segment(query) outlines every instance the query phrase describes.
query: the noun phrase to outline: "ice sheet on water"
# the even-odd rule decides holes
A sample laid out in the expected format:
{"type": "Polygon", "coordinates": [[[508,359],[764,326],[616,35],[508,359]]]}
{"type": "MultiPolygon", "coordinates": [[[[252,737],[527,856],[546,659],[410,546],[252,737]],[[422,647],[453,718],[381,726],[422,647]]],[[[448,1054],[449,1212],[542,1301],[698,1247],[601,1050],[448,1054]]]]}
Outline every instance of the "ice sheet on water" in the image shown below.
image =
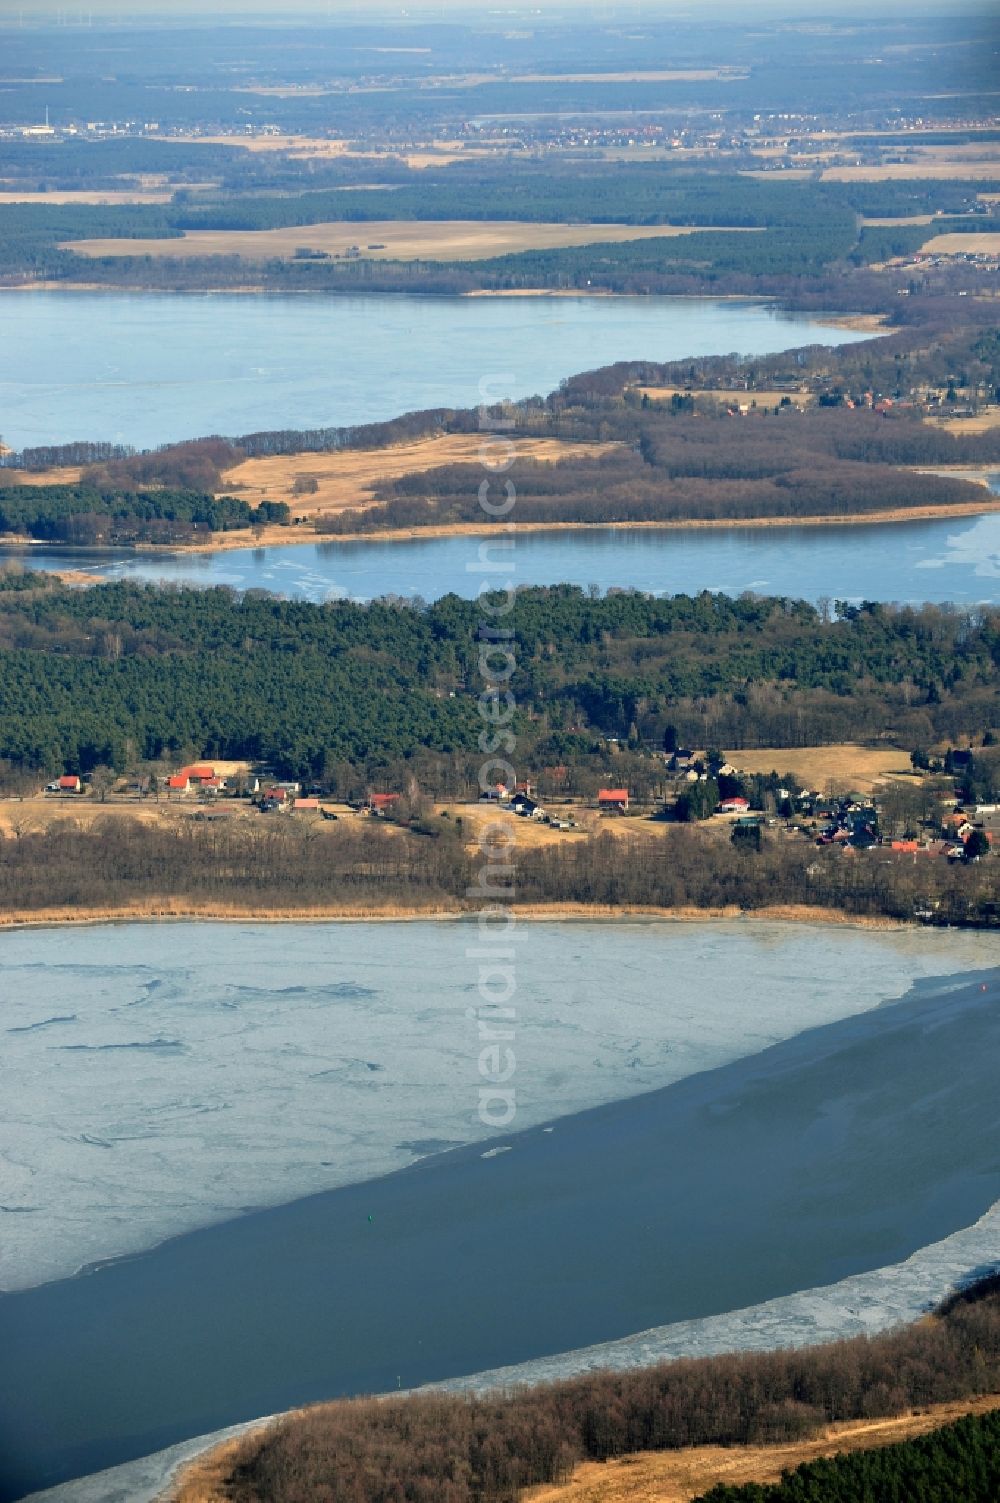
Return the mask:
{"type": "MultiPolygon", "coordinates": [[[[71,1274],[86,1264],[141,1250],[179,1232],[393,1170],[440,1146],[490,1138],[479,1117],[478,956],[477,928],[459,923],[309,925],[180,924],[27,931],[0,935],[0,1060],[5,1108],[0,1126],[0,1288],[13,1289],[71,1274]]],[[[523,924],[515,937],[516,1128],[526,1127],[659,1086],[754,1052],[812,1025],[825,1024],[902,996],[913,982],[995,964],[995,942],[968,933],[888,932],[735,923],[523,924]]]]}

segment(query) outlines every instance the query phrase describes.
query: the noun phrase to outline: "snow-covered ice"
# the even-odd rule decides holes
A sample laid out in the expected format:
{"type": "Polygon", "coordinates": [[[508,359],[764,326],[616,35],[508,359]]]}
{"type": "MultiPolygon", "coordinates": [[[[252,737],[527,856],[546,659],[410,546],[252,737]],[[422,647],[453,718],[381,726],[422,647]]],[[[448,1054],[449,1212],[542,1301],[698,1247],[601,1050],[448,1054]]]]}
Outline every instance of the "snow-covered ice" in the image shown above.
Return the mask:
{"type": "MultiPolygon", "coordinates": [[[[184,923],[22,931],[0,935],[0,1288],[15,1289],[65,1276],[93,1262],[139,1251],[183,1231],[392,1170],[445,1147],[491,1137],[479,1116],[478,960],[466,953],[480,945],[475,926],[458,923],[265,925],[184,923]]],[[[956,975],[996,963],[996,941],[972,933],[882,932],[733,921],[728,923],[524,924],[518,930],[513,1048],[518,1129],[654,1088],[758,1050],[813,1025],[825,1024],[898,998],[919,978],[956,975]]]]}

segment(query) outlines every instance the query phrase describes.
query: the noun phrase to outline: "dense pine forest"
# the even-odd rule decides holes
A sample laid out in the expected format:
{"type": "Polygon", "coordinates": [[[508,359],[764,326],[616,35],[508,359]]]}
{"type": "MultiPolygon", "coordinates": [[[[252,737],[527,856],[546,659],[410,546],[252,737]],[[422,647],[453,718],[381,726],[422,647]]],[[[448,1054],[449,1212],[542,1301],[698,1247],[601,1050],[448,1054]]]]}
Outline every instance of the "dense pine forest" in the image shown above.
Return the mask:
{"type": "MultiPolygon", "coordinates": [[[[797,1352],[741,1354],[675,1362],[643,1370],[594,1375],[508,1395],[473,1397],[439,1395],[333,1403],[285,1419],[240,1443],[225,1488],[235,1503],[315,1503],[332,1498],[360,1503],[516,1503],[530,1485],[563,1481],[578,1462],[699,1445],[765,1444],[806,1437],[832,1422],[888,1416],[937,1402],[995,1391],[1000,1380],[1000,1314],[994,1279],[931,1320],[873,1339],[861,1338],[797,1352]]],[[[990,1427],[976,1436],[960,1435],[956,1449],[974,1477],[995,1431],[990,1427]]],[[[942,1500],[947,1494],[822,1492],[816,1483],[811,1492],[789,1493],[789,1499],[920,1498],[942,1500]]],[[[934,1449],[939,1467],[949,1443],[935,1442],[934,1449]]],[[[982,1503],[991,1493],[969,1493],[967,1503],[982,1503]]]]}
{"type": "Polygon", "coordinates": [[[24,535],[40,541],[64,542],[76,545],[191,542],[201,534],[246,529],[271,522],[287,522],[290,510],[285,502],[263,502],[253,507],[243,499],[196,492],[159,489],[136,492],[86,483],[71,485],[0,487],[0,533],[24,535]]]}
{"type": "MultiPolygon", "coordinates": [[[[265,761],[283,775],[322,780],[344,792],[375,779],[417,774],[431,792],[453,793],[474,787],[480,719],[479,605],[450,595],[431,605],[338,601],[317,605],[225,590],[169,589],[114,583],[79,592],[14,575],[0,597],[0,756],[19,768],[86,772],[102,764],[124,771],[132,764],[185,754],[265,761]]],[[[529,768],[607,766],[609,736],[635,751],[662,747],[668,726],[683,744],[732,748],[888,738],[910,751],[996,728],[1000,625],[998,610],[843,605],[838,615],[796,600],[702,594],[661,599],[621,590],[595,599],[575,586],[522,589],[512,613],[517,754],[529,768]]]]}
{"type": "Polygon", "coordinates": [[[915,1440],[881,1449],[817,1461],[799,1467],[779,1484],[764,1486],[754,1484],[738,1487],[718,1485],[696,1503],[873,1503],[944,1503],[994,1503],[1000,1495],[1000,1413],[969,1417],[915,1440]]]}

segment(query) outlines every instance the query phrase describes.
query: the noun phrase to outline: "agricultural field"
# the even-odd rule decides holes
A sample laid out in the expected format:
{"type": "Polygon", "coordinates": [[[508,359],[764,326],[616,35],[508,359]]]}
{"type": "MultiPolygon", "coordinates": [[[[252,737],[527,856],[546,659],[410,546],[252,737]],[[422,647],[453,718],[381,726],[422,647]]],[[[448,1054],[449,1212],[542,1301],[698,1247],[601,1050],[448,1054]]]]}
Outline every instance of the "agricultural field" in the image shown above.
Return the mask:
{"type": "Polygon", "coordinates": [[[940,255],[958,255],[965,254],[1000,255],[1000,233],[982,232],[984,233],[950,233],[934,236],[923,245],[921,249],[925,254],[940,255]]]}
{"type": "Polygon", "coordinates": [[[168,259],[217,256],[238,256],[252,260],[293,259],[299,250],[317,251],[331,257],[344,257],[354,248],[367,259],[452,261],[483,259],[530,250],[552,250],[606,243],[622,243],[694,234],[704,227],[644,226],[599,223],[578,225],[508,221],[450,221],[340,221],[262,230],[203,230],[185,232],[182,238],[142,239],[97,239],[66,242],[63,247],[85,257],[163,257],[168,259]]]}
{"type": "Polygon", "coordinates": [[[839,789],[867,794],[888,778],[913,776],[908,754],[892,747],[874,748],[845,744],[796,748],[767,748],[729,753],[730,759],[742,772],[766,774],[774,771],[793,774],[805,787],[824,792],[832,785],[839,789]]]}

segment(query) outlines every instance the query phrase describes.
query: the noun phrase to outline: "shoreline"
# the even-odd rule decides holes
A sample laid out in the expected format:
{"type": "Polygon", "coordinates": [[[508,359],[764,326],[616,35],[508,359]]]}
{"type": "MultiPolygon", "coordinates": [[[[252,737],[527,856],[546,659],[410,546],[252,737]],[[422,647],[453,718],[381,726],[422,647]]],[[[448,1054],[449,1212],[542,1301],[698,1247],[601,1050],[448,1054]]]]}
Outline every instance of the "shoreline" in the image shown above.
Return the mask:
{"type": "MultiPolygon", "coordinates": [[[[524,1503],[551,1503],[601,1495],[603,1483],[610,1499],[617,1484],[637,1481],[630,1469],[649,1471],[655,1481],[684,1486],[684,1492],[694,1497],[681,1470],[696,1460],[715,1462],[716,1478],[707,1472],[698,1484],[724,1483],[746,1485],[748,1480],[774,1485],[784,1471],[804,1462],[876,1450],[922,1436],[965,1417],[991,1414],[1000,1408],[1000,1392],[942,1401],[875,1419],[857,1419],[824,1425],[818,1432],[796,1441],[760,1442],[718,1447],[707,1445],[635,1451],[600,1462],[579,1460],[562,1482],[532,1486],[524,1495],[524,1503]],[[733,1478],[734,1463],[743,1461],[750,1479],[733,1478]],[[671,1463],[677,1470],[677,1480],[666,1474],[671,1463]],[[589,1489],[594,1483],[599,1491],[594,1495],[589,1489]]],[[[228,1483],[242,1444],[290,1420],[352,1401],[348,1398],[323,1401],[252,1421],[179,1464],[153,1503],[226,1503],[228,1483]]],[[[400,1397],[391,1393],[376,1396],[388,1401],[400,1397]]],[[[423,1393],[420,1388],[405,1396],[423,1393]]],[[[675,1494],[663,1492],[665,1499],[675,1494]]]]}
{"type": "MultiPolygon", "coordinates": [[[[0,933],[33,929],[81,928],[106,924],[199,922],[251,924],[473,922],[479,910],[462,908],[422,908],[404,905],[314,905],[280,912],[249,906],[244,910],[231,903],[156,900],[82,912],[76,909],[11,910],[0,915],[0,933]]],[[[735,905],[703,909],[692,907],[668,908],[638,905],[617,906],[561,902],[549,904],[513,904],[510,909],[516,920],[530,923],[578,921],[600,923],[638,921],[677,923],[733,921],[821,924],[831,927],[881,931],[909,932],[924,927],[911,921],[884,916],[853,915],[842,910],[802,904],[778,904],[747,911],[735,905]]]]}
{"type": "MultiPolygon", "coordinates": [[[[1000,511],[1000,495],[989,492],[983,479],[984,499],[938,506],[930,505],[898,508],[863,514],[827,514],[798,517],[700,518],[626,522],[531,521],[516,524],[519,535],[534,533],[633,531],[690,531],[885,525],[915,521],[942,521],[951,518],[986,515],[1000,511]]],[[[392,528],[366,533],[325,534],[274,524],[264,529],[250,542],[239,532],[220,533],[210,540],[184,545],[139,544],[130,549],[104,545],[92,549],[95,559],[110,551],[139,557],[182,557],[236,551],[248,552],[277,547],[413,542],[453,537],[501,537],[509,534],[509,523],[450,523],[406,528],[392,528]]],[[[33,550],[43,548],[59,550],[61,545],[45,541],[6,541],[0,536],[0,561],[8,548],[23,553],[27,563],[33,550]]],[[[71,583],[103,582],[104,578],[80,569],[53,571],[71,583]]],[[[85,556],[88,550],[83,545],[73,545],[74,552],[85,556]]]]}
{"type": "Polygon", "coordinates": [[[498,288],[475,288],[452,292],[425,291],[419,288],[385,288],[366,293],[363,287],[341,288],[278,287],[263,283],[248,282],[226,287],[146,287],[127,284],[93,283],[84,281],[38,280],[0,285],[0,292],[104,292],[117,295],[192,296],[201,297],[231,295],[290,297],[394,296],[466,299],[497,298],[623,299],[628,300],[656,298],[674,301],[694,301],[767,305],[790,315],[831,327],[881,334],[891,333],[890,313],[855,313],[788,306],[780,296],[772,293],[720,293],[711,291],[678,293],[620,292],[604,288],[558,288],[552,287],[498,288]]]}

